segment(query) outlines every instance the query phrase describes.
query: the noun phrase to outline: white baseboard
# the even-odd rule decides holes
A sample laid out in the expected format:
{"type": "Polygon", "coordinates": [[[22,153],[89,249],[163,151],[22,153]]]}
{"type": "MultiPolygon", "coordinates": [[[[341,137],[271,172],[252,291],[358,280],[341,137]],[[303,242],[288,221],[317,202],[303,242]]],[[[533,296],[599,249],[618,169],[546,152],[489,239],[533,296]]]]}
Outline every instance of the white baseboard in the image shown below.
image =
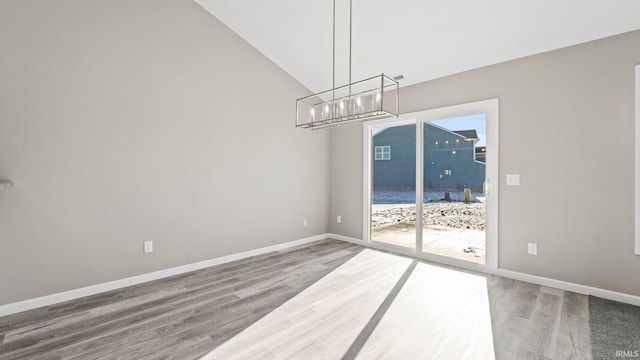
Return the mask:
{"type": "Polygon", "coordinates": [[[122,288],[189,272],[246,258],[305,244],[316,241],[334,237],[330,234],[321,234],[315,236],[261,248],[203,261],[131,277],[85,287],[12,303],[0,306],[0,316],[4,316],[38,308],[72,300],[104,292],[122,288]]]}
{"type": "Polygon", "coordinates": [[[355,238],[345,236],[331,233],[330,233],[326,235],[329,238],[342,241],[353,243],[364,246],[367,246],[365,242],[362,240],[355,238]]]}
{"type": "Polygon", "coordinates": [[[606,299],[616,301],[633,305],[640,306],[640,297],[633,295],[582,285],[564,281],[547,278],[529,274],[503,269],[498,269],[497,275],[504,277],[527,282],[582,294],[595,296],[606,299]]]}

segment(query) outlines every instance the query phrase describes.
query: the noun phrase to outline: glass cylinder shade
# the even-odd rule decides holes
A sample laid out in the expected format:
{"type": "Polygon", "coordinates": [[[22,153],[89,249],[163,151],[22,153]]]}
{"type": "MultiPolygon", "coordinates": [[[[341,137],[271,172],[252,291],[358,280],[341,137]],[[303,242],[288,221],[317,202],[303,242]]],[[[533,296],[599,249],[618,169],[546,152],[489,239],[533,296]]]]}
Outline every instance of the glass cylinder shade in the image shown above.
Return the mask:
{"type": "Polygon", "coordinates": [[[297,106],[296,127],[317,129],[337,126],[345,124],[356,123],[387,117],[397,117],[399,108],[398,97],[398,82],[382,74],[377,76],[298,99],[297,106]]]}

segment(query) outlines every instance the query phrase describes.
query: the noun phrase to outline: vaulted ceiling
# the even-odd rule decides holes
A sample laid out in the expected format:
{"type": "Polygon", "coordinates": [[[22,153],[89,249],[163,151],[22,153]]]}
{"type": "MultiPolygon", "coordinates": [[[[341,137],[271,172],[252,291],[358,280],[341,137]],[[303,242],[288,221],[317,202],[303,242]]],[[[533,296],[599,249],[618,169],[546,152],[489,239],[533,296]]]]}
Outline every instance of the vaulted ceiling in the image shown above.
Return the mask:
{"type": "MultiPolygon", "coordinates": [[[[510,60],[577,44],[634,30],[640,29],[640,0],[421,0],[353,0],[352,79],[358,80],[383,73],[392,76],[404,74],[403,86],[510,60]]],[[[202,6],[284,70],[314,92],[330,89],[332,84],[332,0],[195,0],[202,6]]],[[[349,0],[336,0],[336,86],[348,83],[349,17],[349,0]]]]}

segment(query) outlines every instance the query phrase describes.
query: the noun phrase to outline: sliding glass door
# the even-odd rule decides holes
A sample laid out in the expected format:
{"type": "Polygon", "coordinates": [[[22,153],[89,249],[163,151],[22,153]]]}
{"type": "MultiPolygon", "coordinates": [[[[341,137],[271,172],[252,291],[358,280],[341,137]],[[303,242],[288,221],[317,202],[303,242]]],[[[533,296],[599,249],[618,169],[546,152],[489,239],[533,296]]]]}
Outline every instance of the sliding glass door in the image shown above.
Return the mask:
{"type": "Polygon", "coordinates": [[[490,191],[494,180],[497,184],[497,99],[481,102],[405,115],[400,120],[381,122],[365,126],[365,238],[371,245],[436,261],[482,270],[492,271],[497,268],[497,192],[490,191]]]}

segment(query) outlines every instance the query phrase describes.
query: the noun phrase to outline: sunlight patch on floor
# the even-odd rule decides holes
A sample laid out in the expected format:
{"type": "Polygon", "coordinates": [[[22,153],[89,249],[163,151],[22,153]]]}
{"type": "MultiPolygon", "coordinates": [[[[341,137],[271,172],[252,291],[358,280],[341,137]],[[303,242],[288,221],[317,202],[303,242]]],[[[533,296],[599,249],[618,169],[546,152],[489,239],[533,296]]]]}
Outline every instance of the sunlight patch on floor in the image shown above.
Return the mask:
{"type": "Polygon", "coordinates": [[[370,250],[364,250],[346,263],[290,300],[202,358],[203,359],[282,359],[301,358],[308,359],[339,359],[348,349],[413,260],[370,250]]]}
{"type": "Polygon", "coordinates": [[[355,353],[357,359],[399,358],[442,359],[495,359],[486,279],[480,276],[423,263],[412,264],[413,259],[367,249],[275,310],[205,356],[201,359],[289,359],[293,358],[316,359],[340,359],[348,351],[355,353]],[[391,294],[397,294],[392,303],[383,301],[391,294]],[[378,322],[372,321],[376,312],[382,315],[378,322]],[[367,334],[362,341],[355,341],[361,333],[367,334]]]}
{"type": "Polygon", "coordinates": [[[426,264],[420,262],[360,352],[358,359],[399,358],[418,359],[495,359],[489,302],[486,279],[484,277],[426,264]]]}

